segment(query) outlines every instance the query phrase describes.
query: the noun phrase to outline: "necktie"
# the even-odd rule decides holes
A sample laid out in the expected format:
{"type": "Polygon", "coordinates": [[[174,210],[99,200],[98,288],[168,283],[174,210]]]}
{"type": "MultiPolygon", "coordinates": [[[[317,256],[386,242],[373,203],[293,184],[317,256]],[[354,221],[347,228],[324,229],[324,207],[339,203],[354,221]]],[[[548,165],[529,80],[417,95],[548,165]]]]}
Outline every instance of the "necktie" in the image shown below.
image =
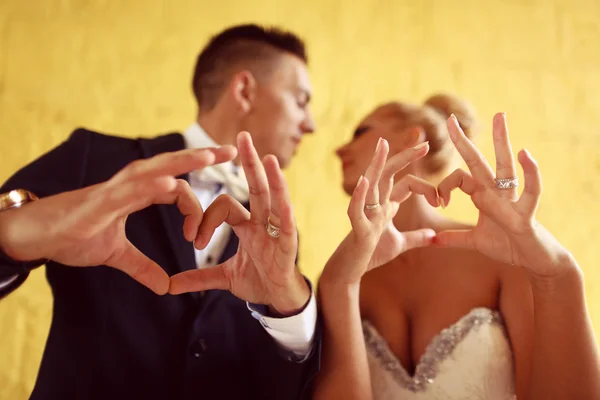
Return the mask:
{"type": "Polygon", "coordinates": [[[192,171],[191,175],[200,182],[213,183],[222,185],[231,196],[242,203],[248,202],[249,196],[249,190],[243,169],[232,165],[231,163],[225,163],[207,167],[201,170],[192,171]]]}

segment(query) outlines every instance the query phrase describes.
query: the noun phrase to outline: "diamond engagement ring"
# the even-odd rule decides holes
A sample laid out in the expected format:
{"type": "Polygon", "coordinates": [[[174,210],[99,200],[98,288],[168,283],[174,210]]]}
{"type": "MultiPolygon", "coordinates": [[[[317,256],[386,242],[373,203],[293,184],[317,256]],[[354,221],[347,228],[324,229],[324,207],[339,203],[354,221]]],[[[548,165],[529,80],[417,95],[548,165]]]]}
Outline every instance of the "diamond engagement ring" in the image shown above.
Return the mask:
{"type": "Polygon", "coordinates": [[[501,189],[512,189],[518,187],[519,185],[518,177],[515,177],[511,178],[496,178],[495,180],[496,184],[496,188],[501,189]]]}
{"type": "Polygon", "coordinates": [[[276,239],[280,237],[280,228],[272,224],[270,220],[270,215],[267,220],[267,223],[266,228],[267,232],[271,237],[276,239]]]}

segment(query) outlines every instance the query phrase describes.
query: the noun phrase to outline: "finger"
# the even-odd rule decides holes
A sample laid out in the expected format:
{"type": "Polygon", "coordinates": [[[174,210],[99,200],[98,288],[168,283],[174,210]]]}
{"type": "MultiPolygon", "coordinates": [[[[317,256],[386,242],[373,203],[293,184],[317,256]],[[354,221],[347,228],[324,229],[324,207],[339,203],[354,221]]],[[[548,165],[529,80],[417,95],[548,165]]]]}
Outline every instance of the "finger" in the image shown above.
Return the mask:
{"type": "Polygon", "coordinates": [[[208,290],[231,290],[231,284],[225,273],[224,267],[222,264],[217,266],[195,270],[191,270],[179,273],[171,277],[169,293],[174,295],[191,292],[196,292],[208,290]]]}
{"type": "Polygon", "coordinates": [[[520,198],[517,204],[521,212],[529,217],[533,217],[538,207],[542,191],[542,183],[541,174],[537,163],[535,160],[527,150],[522,150],[518,155],[519,162],[523,168],[524,174],[524,188],[520,198]]]}
{"type": "Polygon", "coordinates": [[[437,189],[440,203],[444,209],[449,204],[452,190],[458,188],[471,197],[475,192],[477,188],[477,184],[471,175],[467,172],[461,169],[458,169],[448,176],[439,184],[437,189]]]}
{"type": "Polygon", "coordinates": [[[115,176],[116,180],[119,182],[164,176],[172,176],[176,177],[207,166],[229,161],[235,158],[237,151],[234,146],[223,146],[219,148],[190,149],[173,152],[166,152],[148,159],[134,161],[128,165],[115,176]]]}
{"type": "Polygon", "coordinates": [[[379,180],[386,162],[388,151],[389,153],[389,147],[388,143],[385,139],[379,138],[373,157],[366,170],[364,175],[369,183],[369,189],[366,196],[366,204],[379,204],[379,180]]]}
{"type": "Polygon", "coordinates": [[[394,176],[399,172],[405,168],[411,163],[425,156],[429,150],[429,146],[428,142],[423,142],[416,146],[405,150],[388,159],[382,173],[379,192],[380,194],[380,200],[383,202],[387,201],[390,197],[394,184],[394,176]]]}
{"type": "Polygon", "coordinates": [[[438,232],[432,241],[433,245],[444,247],[452,247],[475,250],[475,243],[473,239],[473,235],[472,230],[445,230],[447,231],[438,232]]]}
{"type": "Polygon", "coordinates": [[[348,208],[348,214],[353,230],[360,233],[364,233],[369,229],[368,220],[364,211],[367,192],[369,188],[369,184],[368,179],[363,176],[361,176],[353,192],[348,208]]]}
{"type": "Polygon", "coordinates": [[[450,138],[463,159],[466,163],[469,170],[474,179],[481,184],[490,187],[494,187],[494,173],[483,156],[474,145],[466,136],[460,127],[458,121],[454,115],[452,115],[447,122],[450,138]]]}
{"type": "Polygon", "coordinates": [[[163,269],[156,263],[146,256],[134,246],[131,242],[127,242],[125,249],[117,258],[108,260],[106,265],[121,270],[143,285],[149,288],[157,294],[162,295],[167,293],[169,289],[169,277],[163,269]]]}
{"type": "Polygon", "coordinates": [[[405,201],[412,193],[424,195],[430,205],[434,207],[439,206],[436,187],[427,181],[412,175],[406,175],[399,180],[394,186],[390,198],[390,200],[401,203],[405,201]]]}
{"type": "Polygon", "coordinates": [[[254,147],[250,134],[247,132],[242,132],[238,135],[237,140],[240,158],[249,187],[249,197],[252,222],[259,224],[265,224],[270,210],[270,199],[268,182],[264,168],[254,147]]]}
{"type": "Polygon", "coordinates": [[[292,253],[295,257],[297,250],[297,230],[293,214],[293,209],[286,181],[275,156],[270,155],[265,158],[264,165],[267,176],[270,189],[271,221],[274,225],[280,227],[280,236],[278,240],[281,250],[286,253],[292,253]]]}
{"type": "MultiPolygon", "coordinates": [[[[200,202],[186,180],[180,179],[174,180],[175,186],[171,189],[168,181],[163,182],[162,178],[146,181],[139,181],[124,185],[116,189],[120,192],[116,196],[129,197],[129,201],[124,201],[125,205],[118,212],[119,216],[125,216],[147,207],[152,204],[176,204],[181,213],[185,216],[183,228],[184,236],[189,242],[195,239],[198,228],[203,217],[203,211],[200,202]]],[[[170,177],[164,177],[170,179],[175,179],[170,177]]]]}
{"type": "Polygon", "coordinates": [[[415,248],[427,246],[432,244],[433,240],[436,235],[434,230],[430,229],[422,229],[418,230],[405,232],[403,234],[406,241],[405,251],[415,248]]]}
{"type": "Polygon", "coordinates": [[[203,217],[203,209],[197,197],[191,188],[188,182],[182,179],[178,179],[175,190],[167,193],[162,193],[155,197],[152,203],[155,204],[176,204],[181,214],[185,216],[183,227],[183,230],[185,239],[191,242],[195,239],[198,229],[203,217]]]}
{"type": "Polygon", "coordinates": [[[509,138],[505,113],[499,113],[494,116],[493,123],[493,137],[496,162],[496,178],[500,178],[502,179],[515,177],[517,173],[516,170],[514,157],[509,138]]]}
{"type": "MultiPolygon", "coordinates": [[[[505,113],[499,113],[494,116],[493,125],[493,136],[496,161],[496,178],[502,179],[513,178],[517,176],[514,157],[509,139],[505,113]]],[[[516,199],[518,195],[517,188],[516,187],[509,189],[504,189],[500,191],[500,195],[507,198],[516,199]]]]}
{"type": "Polygon", "coordinates": [[[181,175],[196,169],[200,169],[218,162],[223,162],[234,158],[238,151],[233,146],[224,146],[216,149],[196,149],[165,153],[149,159],[136,161],[128,165],[102,186],[102,195],[96,199],[101,202],[100,207],[106,212],[116,212],[123,213],[125,209],[129,213],[142,209],[150,205],[155,197],[163,193],[167,193],[176,189],[177,183],[174,177],[181,175]]]}
{"type": "Polygon", "coordinates": [[[125,216],[147,207],[152,204],[157,197],[168,195],[176,190],[178,186],[178,180],[170,176],[162,176],[157,178],[139,179],[117,184],[111,183],[100,184],[98,191],[94,192],[94,198],[99,204],[99,210],[98,215],[114,214],[115,216],[125,216]]]}
{"type": "Polygon", "coordinates": [[[218,196],[205,211],[194,241],[194,246],[198,249],[204,249],[209,242],[213,235],[215,230],[224,222],[232,226],[236,226],[242,223],[250,220],[250,213],[239,202],[228,195],[223,195],[218,196]]]}

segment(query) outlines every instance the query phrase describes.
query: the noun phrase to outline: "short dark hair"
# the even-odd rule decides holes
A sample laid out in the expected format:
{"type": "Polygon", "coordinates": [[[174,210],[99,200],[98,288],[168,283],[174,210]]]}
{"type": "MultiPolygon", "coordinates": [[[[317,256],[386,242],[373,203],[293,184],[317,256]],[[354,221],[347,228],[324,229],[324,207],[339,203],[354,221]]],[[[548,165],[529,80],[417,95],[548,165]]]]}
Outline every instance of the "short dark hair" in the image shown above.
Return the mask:
{"type": "Polygon", "coordinates": [[[247,24],[231,27],[212,37],[208,43],[198,56],[192,83],[193,91],[200,109],[209,110],[215,106],[220,95],[234,73],[240,68],[250,68],[258,62],[262,62],[273,59],[282,53],[287,53],[297,56],[306,63],[308,62],[304,41],[291,32],[275,27],[265,27],[254,24],[247,24]]]}

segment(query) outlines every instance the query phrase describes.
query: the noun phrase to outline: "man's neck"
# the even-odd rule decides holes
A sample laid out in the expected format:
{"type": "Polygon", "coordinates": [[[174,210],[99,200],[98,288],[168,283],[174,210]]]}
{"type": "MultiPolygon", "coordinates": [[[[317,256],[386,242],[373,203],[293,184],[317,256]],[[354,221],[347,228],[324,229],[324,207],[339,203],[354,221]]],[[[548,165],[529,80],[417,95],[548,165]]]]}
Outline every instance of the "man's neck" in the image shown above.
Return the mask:
{"type": "Polygon", "coordinates": [[[214,110],[210,112],[201,114],[197,117],[197,122],[213,141],[219,145],[231,145],[236,146],[236,139],[239,132],[235,122],[229,117],[219,115],[218,110],[214,110]]]}
{"type": "MultiPolygon", "coordinates": [[[[240,131],[236,120],[231,118],[231,115],[226,115],[220,111],[218,107],[206,113],[200,113],[197,119],[197,122],[200,126],[212,140],[220,146],[227,145],[232,145],[237,147],[237,136],[240,131]]],[[[240,165],[239,157],[237,157],[232,161],[236,165],[240,165]]]]}

